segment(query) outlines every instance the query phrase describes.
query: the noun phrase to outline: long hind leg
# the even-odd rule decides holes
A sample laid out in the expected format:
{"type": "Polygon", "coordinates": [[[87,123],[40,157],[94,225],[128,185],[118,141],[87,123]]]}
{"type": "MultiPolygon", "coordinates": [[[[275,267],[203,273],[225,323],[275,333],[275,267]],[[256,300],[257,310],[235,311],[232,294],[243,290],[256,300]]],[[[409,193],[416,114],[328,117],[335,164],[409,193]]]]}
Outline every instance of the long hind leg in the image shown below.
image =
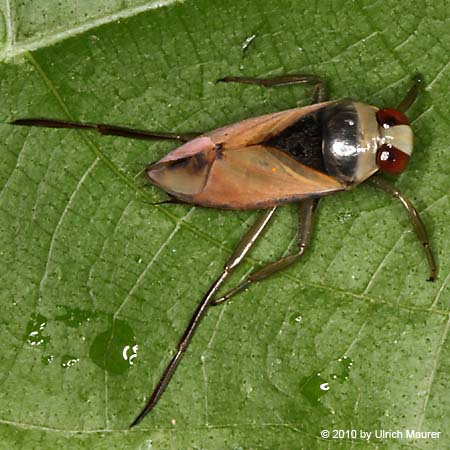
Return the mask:
{"type": "Polygon", "coordinates": [[[143,140],[177,140],[186,142],[200,135],[202,133],[172,133],[156,132],[119,126],[113,125],[71,121],[55,119],[35,118],[17,119],[11,122],[12,125],[29,126],[51,128],[82,129],[82,130],[95,131],[103,135],[111,135],[143,140]]]}

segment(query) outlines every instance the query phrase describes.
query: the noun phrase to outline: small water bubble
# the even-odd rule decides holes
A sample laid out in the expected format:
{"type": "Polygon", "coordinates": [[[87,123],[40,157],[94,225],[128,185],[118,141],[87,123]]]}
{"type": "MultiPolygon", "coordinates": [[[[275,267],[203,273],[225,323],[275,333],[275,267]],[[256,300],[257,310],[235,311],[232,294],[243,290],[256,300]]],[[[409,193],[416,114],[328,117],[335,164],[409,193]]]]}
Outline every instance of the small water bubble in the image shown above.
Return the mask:
{"type": "Polygon", "coordinates": [[[92,311],[88,310],[82,310],[78,308],[72,308],[65,305],[58,305],[58,309],[59,308],[63,310],[62,314],[56,316],[55,320],[64,322],[68,327],[76,328],[80,326],[85,322],[90,321],[92,317],[96,317],[96,313],[92,311]]]}
{"type": "Polygon", "coordinates": [[[45,355],[41,357],[41,361],[44,365],[48,365],[52,363],[54,360],[54,356],[52,355],[45,355]]]}
{"type": "Polygon", "coordinates": [[[289,315],[289,321],[294,324],[299,324],[302,322],[303,318],[301,314],[297,311],[296,311],[289,315]]]}
{"type": "Polygon", "coordinates": [[[252,35],[247,37],[244,41],[241,46],[242,50],[244,53],[247,52],[248,49],[251,44],[255,39],[257,35],[256,34],[252,34],[252,35]]]}
{"type": "Polygon", "coordinates": [[[122,356],[124,360],[128,362],[130,366],[134,364],[133,360],[137,357],[138,345],[136,344],[132,346],[128,345],[127,345],[123,348],[122,352],[122,356]]]}
{"type": "Polygon", "coordinates": [[[32,346],[37,346],[48,343],[50,340],[49,336],[45,336],[44,333],[45,328],[47,325],[47,318],[41,314],[37,313],[32,315],[29,320],[26,327],[25,339],[28,344],[32,346]]]}
{"type": "Polygon", "coordinates": [[[351,212],[346,211],[338,215],[338,219],[340,223],[344,223],[348,221],[352,216],[351,212]]]}
{"type": "Polygon", "coordinates": [[[65,368],[69,368],[72,367],[80,361],[80,359],[76,357],[69,355],[63,355],[61,358],[61,367],[65,368]]]}

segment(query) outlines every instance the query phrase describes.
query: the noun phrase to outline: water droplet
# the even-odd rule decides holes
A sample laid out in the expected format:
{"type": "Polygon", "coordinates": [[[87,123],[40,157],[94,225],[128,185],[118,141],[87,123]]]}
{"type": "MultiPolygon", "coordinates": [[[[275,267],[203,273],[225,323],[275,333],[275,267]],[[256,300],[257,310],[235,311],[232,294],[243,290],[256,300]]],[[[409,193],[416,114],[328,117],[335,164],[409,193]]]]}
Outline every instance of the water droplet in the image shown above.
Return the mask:
{"type": "Polygon", "coordinates": [[[339,380],[337,381],[343,382],[347,380],[349,376],[349,371],[353,364],[353,363],[352,359],[347,356],[342,357],[337,359],[339,366],[335,369],[337,369],[337,374],[334,375],[334,379],[339,380]]]}
{"type": "Polygon", "coordinates": [[[63,321],[66,325],[70,327],[75,328],[79,327],[83,322],[88,322],[97,315],[93,312],[88,310],[82,310],[78,308],[71,308],[64,305],[58,305],[58,308],[64,309],[64,313],[54,318],[58,321],[63,321]]]}
{"type": "Polygon", "coordinates": [[[303,319],[302,315],[297,311],[296,311],[289,315],[289,321],[294,324],[296,325],[301,323],[303,319]]]}
{"type": "Polygon", "coordinates": [[[242,44],[241,47],[244,54],[246,53],[249,47],[254,40],[257,36],[258,35],[254,34],[252,35],[247,37],[242,44]]]}
{"type": "Polygon", "coordinates": [[[122,374],[133,365],[137,356],[138,346],[136,342],[135,335],[132,329],[128,323],[122,320],[114,320],[112,326],[104,332],[97,335],[90,348],[89,355],[95,364],[111,373],[122,374]]]}
{"type": "Polygon", "coordinates": [[[319,375],[321,374],[315,374],[305,380],[301,389],[302,394],[313,404],[318,404],[320,398],[327,393],[330,389],[328,382],[319,375]]]}
{"type": "Polygon", "coordinates": [[[345,211],[347,212],[345,212],[338,214],[338,219],[340,223],[344,223],[348,221],[352,216],[351,212],[345,211]]]}
{"type": "Polygon", "coordinates": [[[41,357],[41,361],[44,365],[48,365],[52,363],[54,359],[54,356],[52,355],[44,355],[41,357]]]}
{"type": "Polygon", "coordinates": [[[134,364],[133,360],[137,357],[138,345],[136,344],[132,346],[128,345],[125,345],[122,352],[122,356],[125,361],[128,361],[129,365],[133,365],[134,364]]]}
{"type": "Polygon", "coordinates": [[[44,330],[48,322],[46,317],[41,314],[37,313],[31,315],[26,327],[25,340],[29,345],[34,346],[45,345],[50,341],[50,337],[44,335],[44,330]]]}
{"type": "Polygon", "coordinates": [[[69,355],[63,355],[61,358],[61,367],[65,368],[69,368],[72,367],[79,362],[79,358],[69,355]]]}

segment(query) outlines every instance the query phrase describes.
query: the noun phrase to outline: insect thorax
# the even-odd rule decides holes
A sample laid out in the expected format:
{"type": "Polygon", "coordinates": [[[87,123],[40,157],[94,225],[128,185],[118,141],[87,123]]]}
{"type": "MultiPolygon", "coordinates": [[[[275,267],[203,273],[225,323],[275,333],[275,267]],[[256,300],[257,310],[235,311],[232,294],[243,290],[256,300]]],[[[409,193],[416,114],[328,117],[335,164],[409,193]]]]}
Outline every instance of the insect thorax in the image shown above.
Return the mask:
{"type": "Polygon", "coordinates": [[[353,101],[349,99],[342,99],[328,106],[321,111],[322,135],[322,152],[327,173],[349,184],[360,183],[369,177],[378,170],[376,163],[376,153],[379,143],[379,129],[376,117],[377,108],[363,103],[353,101]]]}
{"type": "Polygon", "coordinates": [[[348,185],[360,182],[372,175],[377,169],[375,158],[379,137],[378,126],[375,115],[377,108],[347,99],[343,99],[332,103],[320,110],[304,116],[277,136],[263,143],[278,148],[286,152],[302,164],[332,176],[348,185]]]}

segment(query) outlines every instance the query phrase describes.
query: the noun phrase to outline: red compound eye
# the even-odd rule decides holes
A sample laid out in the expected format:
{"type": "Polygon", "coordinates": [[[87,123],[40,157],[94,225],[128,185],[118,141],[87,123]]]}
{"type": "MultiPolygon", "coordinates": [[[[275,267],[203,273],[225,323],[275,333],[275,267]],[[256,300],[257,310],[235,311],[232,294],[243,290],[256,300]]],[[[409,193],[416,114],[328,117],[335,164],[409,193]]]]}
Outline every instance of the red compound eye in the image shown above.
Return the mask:
{"type": "Polygon", "coordinates": [[[389,127],[397,125],[408,125],[409,123],[408,119],[401,111],[393,109],[382,109],[377,111],[376,115],[377,121],[380,126],[389,127]]]}
{"type": "Polygon", "coordinates": [[[380,170],[392,174],[400,174],[405,170],[407,165],[409,161],[409,155],[405,153],[397,148],[388,144],[384,144],[377,150],[376,159],[376,163],[380,170]]]}

